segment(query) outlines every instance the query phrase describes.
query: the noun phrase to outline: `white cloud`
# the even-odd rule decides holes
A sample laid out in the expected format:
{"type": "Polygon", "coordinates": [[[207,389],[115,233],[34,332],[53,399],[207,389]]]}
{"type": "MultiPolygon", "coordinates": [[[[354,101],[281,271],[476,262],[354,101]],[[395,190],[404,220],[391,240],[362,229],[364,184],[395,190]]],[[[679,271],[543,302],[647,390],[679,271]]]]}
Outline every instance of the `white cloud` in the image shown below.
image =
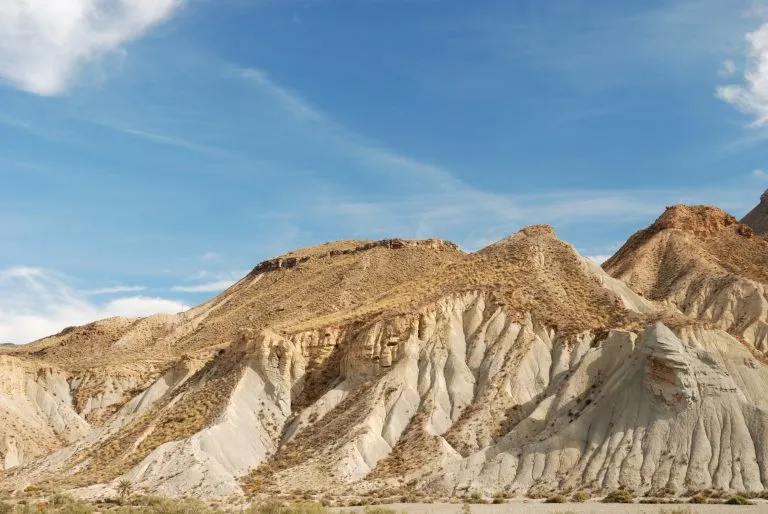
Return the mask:
{"type": "Polygon", "coordinates": [[[221,255],[215,252],[207,252],[201,255],[201,260],[206,261],[213,261],[221,259],[221,255]]]}
{"type": "Polygon", "coordinates": [[[768,179],[768,173],[760,169],[757,169],[753,170],[752,175],[753,177],[761,180],[765,180],[768,179]]]}
{"type": "Polygon", "coordinates": [[[736,71],[736,66],[733,60],[728,59],[722,62],[719,70],[718,71],[718,76],[725,78],[732,76],[736,71]]]}
{"type": "Polygon", "coordinates": [[[768,124],[768,23],[764,23],[756,31],[746,34],[746,40],[748,44],[747,63],[747,68],[744,75],[744,83],[740,85],[734,84],[720,87],[716,90],[719,98],[733,105],[746,114],[754,116],[753,126],[762,126],[768,124]]]}
{"type": "Polygon", "coordinates": [[[157,313],[175,313],[184,310],[184,304],[170,299],[139,296],[120,297],[101,304],[86,300],[70,287],[65,279],[52,271],[33,267],[15,267],[0,270],[0,343],[26,343],[56,333],[69,326],[81,325],[97,320],[115,316],[142,317],[157,313]]]}
{"type": "Polygon", "coordinates": [[[183,0],[1,0],[0,5],[0,79],[22,90],[41,95],[57,95],[66,91],[86,65],[97,62],[108,54],[123,51],[123,45],[139,37],[149,29],[166,20],[179,8],[183,0]]]}
{"type": "Polygon", "coordinates": [[[233,280],[219,280],[200,284],[183,286],[174,286],[171,290],[175,292],[194,293],[205,293],[222,291],[233,285],[237,281],[233,280]]]}

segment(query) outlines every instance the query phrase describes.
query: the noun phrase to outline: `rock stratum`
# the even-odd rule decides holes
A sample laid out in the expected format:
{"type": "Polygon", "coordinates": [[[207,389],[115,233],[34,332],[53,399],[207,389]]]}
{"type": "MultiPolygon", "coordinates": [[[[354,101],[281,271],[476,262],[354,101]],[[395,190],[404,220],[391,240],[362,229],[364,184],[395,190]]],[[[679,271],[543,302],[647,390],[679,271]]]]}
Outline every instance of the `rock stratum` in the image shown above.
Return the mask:
{"type": "Polygon", "coordinates": [[[532,226],[472,254],[444,240],[342,241],[299,250],[265,262],[219,296],[187,312],[135,320],[116,318],[74,328],[28,345],[0,349],[0,492],[10,495],[24,490],[69,491],[90,498],[112,495],[119,480],[129,480],[139,492],[230,500],[266,491],[363,495],[382,490],[442,496],[489,494],[527,495],[584,488],[597,493],[623,487],[644,495],[713,489],[760,492],[768,487],[768,332],[767,321],[768,243],[732,217],[716,208],[675,206],[630,240],[602,269],[557,237],[550,226],[532,226]]]}

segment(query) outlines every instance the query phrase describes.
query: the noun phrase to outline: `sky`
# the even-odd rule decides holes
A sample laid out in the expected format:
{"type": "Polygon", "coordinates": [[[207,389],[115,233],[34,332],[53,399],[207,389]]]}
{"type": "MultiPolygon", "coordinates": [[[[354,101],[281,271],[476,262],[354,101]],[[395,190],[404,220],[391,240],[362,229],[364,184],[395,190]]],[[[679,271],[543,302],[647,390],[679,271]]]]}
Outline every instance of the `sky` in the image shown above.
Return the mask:
{"type": "Polygon", "coordinates": [[[21,343],[100,318],[178,312],[216,295],[262,260],[295,248],[336,239],[446,238],[472,251],[531,224],[547,223],[585,255],[601,261],[673,203],[715,204],[740,217],[756,204],[768,181],[768,0],[486,0],[56,0],[2,0],[0,12],[0,343],[21,343]]]}

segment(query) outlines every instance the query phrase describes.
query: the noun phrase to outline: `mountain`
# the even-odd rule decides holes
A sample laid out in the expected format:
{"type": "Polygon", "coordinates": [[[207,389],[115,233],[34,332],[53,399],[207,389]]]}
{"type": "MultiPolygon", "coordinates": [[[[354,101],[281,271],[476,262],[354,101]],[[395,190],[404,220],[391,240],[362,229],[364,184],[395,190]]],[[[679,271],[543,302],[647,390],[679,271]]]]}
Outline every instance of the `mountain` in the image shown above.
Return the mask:
{"type": "Polygon", "coordinates": [[[112,495],[119,480],[128,479],[137,490],[161,495],[229,499],[266,492],[359,496],[395,494],[442,496],[506,493],[519,496],[582,488],[598,493],[625,486],[643,495],[708,489],[763,491],[768,473],[768,370],[761,352],[760,315],[750,323],[716,315],[735,310],[748,281],[758,285],[763,261],[749,262],[766,244],[722,211],[679,207],[666,212],[654,226],[634,236],[606,267],[612,276],[557,237],[550,226],[531,226],[476,253],[466,253],[444,240],[343,241],[299,250],[264,262],[224,293],[187,313],[136,320],[113,319],[71,329],[29,345],[0,350],[0,452],[6,469],[0,476],[0,492],[73,490],[85,498],[112,495]],[[727,302],[721,307],[689,309],[660,294],[679,263],[682,284],[692,273],[709,299],[713,285],[735,280],[740,288],[710,299],[727,302]],[[6,428],[14,418],[26,423],[6,428]]]}
{"type": "Polygon", "coordinates": [[[768,350],[768,241],[754,235],[751,229],[720,209],[704,206],[693,207],[675,206],[670,208],[651,226],[633,235],[628,241],[604,266],[609,274],[627,284],[646,299],[676,308],[685,315],[708,322],[714,326],[726,330],[763,354],[768,350]]]}
{"type": "Polygon", "coordinates": [[[760,203],[741,220],[741,223],[745,224],[752,228],[755,233],[762,236],[768,235],[768,190],[760,197],[760,203]]]}

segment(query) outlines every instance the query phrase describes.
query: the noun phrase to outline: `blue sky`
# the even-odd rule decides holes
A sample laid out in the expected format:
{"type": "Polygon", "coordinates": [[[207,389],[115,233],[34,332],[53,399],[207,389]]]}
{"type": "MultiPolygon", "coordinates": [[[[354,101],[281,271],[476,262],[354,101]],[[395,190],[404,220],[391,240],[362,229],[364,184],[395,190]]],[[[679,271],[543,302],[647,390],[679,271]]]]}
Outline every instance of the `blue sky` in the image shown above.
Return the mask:
{"type": "Polygon", "coordinates": [[[768,185],[768,3],[748,0],[573,0],[465,1],[450,0],[60,0],[54,7],[30,0],[4,0],[0,12],[0,342],[21,342],[103,316],[174,312],[212,296],[263,259],[298,247],[340,238],[443,237],[471,251],[532,223],[549,223],[585,255],[605,256],[673,203],[711,203],[742,216],[768,185]]]}

